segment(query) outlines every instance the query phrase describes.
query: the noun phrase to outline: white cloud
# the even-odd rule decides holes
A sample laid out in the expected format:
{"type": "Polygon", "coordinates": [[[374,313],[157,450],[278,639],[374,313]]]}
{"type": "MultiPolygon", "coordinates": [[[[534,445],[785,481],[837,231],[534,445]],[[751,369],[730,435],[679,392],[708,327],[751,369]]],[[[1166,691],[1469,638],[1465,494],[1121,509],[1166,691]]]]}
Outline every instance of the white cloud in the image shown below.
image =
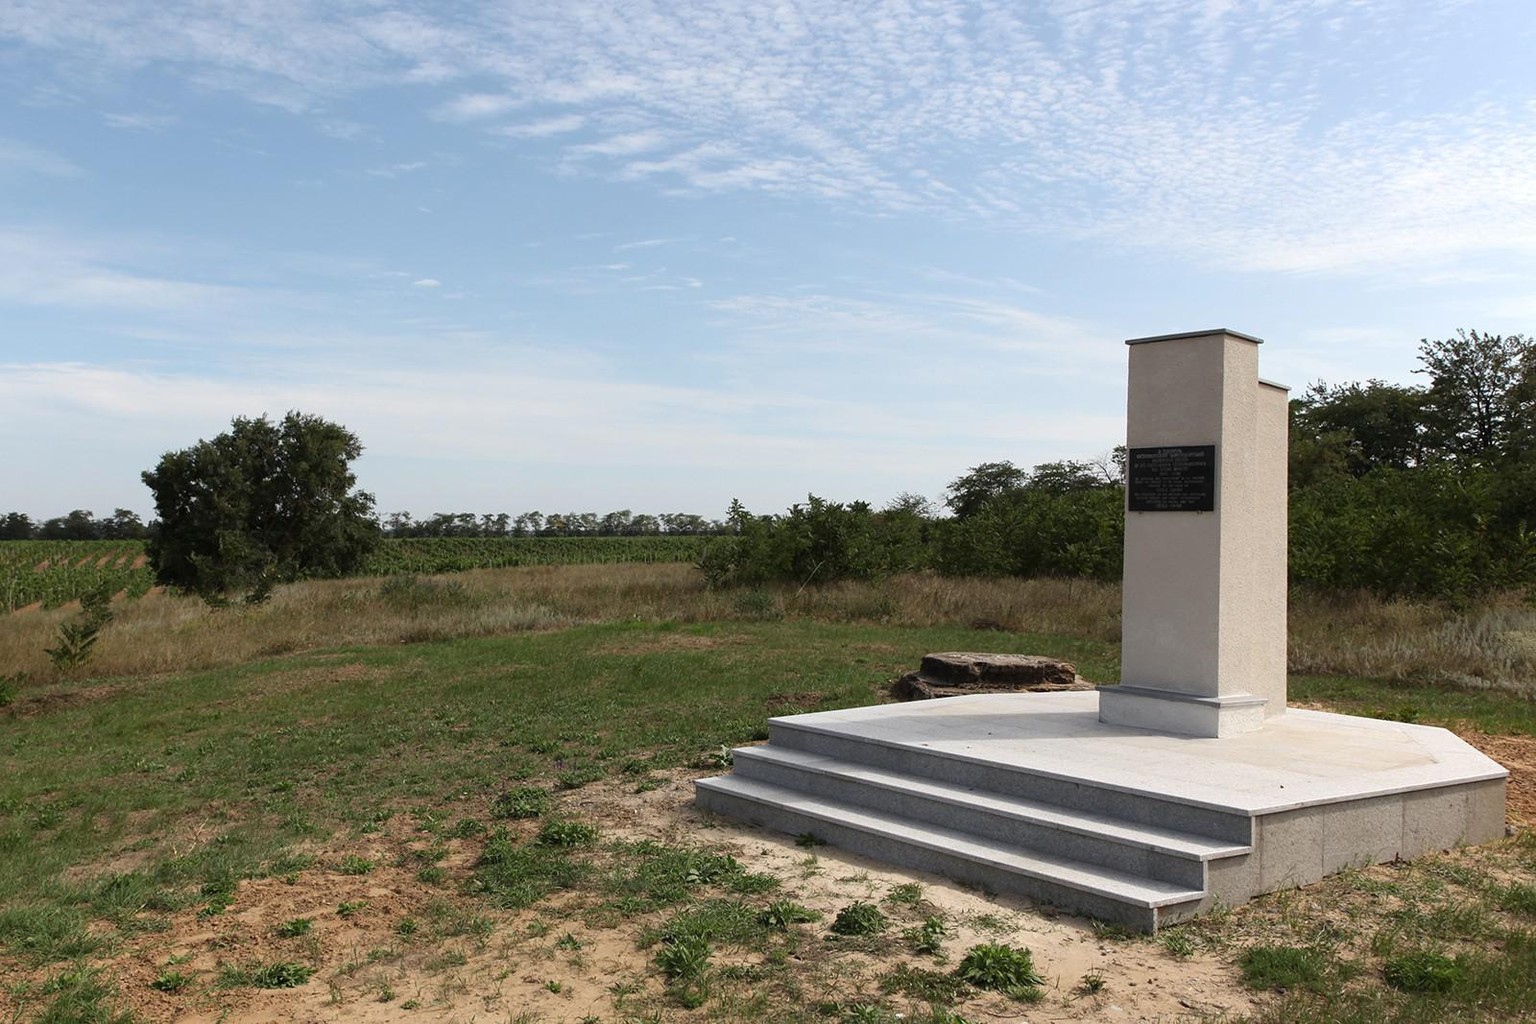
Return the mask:
{"type": "Polygon", "coordinates": [[[103,112],[102,119],[110,127],[121,130],[156,132],[162,131],[176,123],[178,119],[173,115],[156,115],[137,113],[119,113],[103,112]]]}
{"type": "Polygon", "coordinates": [[[378,87],[464,88],[432,109],[436,118],[477,125],[523,109],[534,119],[488,130],[532,140],[595,128],[602,137],[569,149],[561,168],[644,183],[673,194],[755,191],[814,198],[878,215],[916,211],[1021,231],[1128,246],[1214,266],[1269,272],[1361,272],[1430,267],[1480,253],[1536,253],[1536,112],[1531,83],[1498,66],[1466,75],[1440,39],[1499,24],[1495,12],[1425,0],[1323,0],[1190,5],[1172,0],[1021,4],[1008,0],[934,0],[918,5],[763,4],[752,0],[665,0],[625,6],[589,0],[507,7],[491,0],[410,12],[299,0],[276,6],[55,2],[0,12],[0,35],[57,58],[58,75],[165,66],[199,84],[302,112],[378,87]]]}
{"type": "Polygon", "coordinates": [[[0,177],[9,173],[37,174],[54,177],[82,177],[86,173],[79,165],[65,157],[42,148],[17,140],[0,138],[0,177]]]}
{"type": "Polygon", "coordinates": [[[441,281],[430,278],[424,278],[413,281],[413,286],[420,288],[434,289],[441,286],[441,281]]]}
{"type": "Polygon", "coordinates": [[[570,133],[579,130],[587,124],[587,117],[576,114],[568,114],[563,116],[548,118],[522,124],[500,126],[492,130],[499,134],[515,138],[541,138],[570,133]]]}
{"type": "Polygon", "coordinates": [[[517,100],[510,96],[493,94],[476,93],[461,95],[437,108],[434,115],[444,120],[461,122],[486,119],[500,115],[516,108],[519,104],[517,100]]]}

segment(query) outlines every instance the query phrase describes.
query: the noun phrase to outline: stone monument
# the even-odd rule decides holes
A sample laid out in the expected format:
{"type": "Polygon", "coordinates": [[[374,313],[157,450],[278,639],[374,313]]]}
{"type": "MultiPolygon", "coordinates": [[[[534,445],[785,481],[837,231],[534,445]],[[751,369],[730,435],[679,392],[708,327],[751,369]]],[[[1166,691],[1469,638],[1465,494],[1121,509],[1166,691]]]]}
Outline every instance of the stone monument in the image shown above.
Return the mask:
{"type": "Polygon", "coordinates": [[[987,694],[771,718],[769,743],[735,750],[733,774],[696,782],[698,806],[793,835],[808,833],[856,852],[1146,930],[1352,867],[1420,855],[1503,835],[1507,771],[1445,729],[1286,707],[1286,391],[1257,377],[1258,339],[1225,329],[1138,339],[1129,342],[1128,460],[1121,684],[1087,691],[987,694]]]}
{"type": "Polygon", "coordinates": [[[1258,379],[1258,339],[1226,330],[1131,339],[1127,423],[1127,498],[1122,626],[1122,684],[1102,690],[1099,715],[1103,722],[1208,738],[1258,730],[1267,718],[1284,713],[1286,701],[1287,499],[1287,388],[1258,379]]]}

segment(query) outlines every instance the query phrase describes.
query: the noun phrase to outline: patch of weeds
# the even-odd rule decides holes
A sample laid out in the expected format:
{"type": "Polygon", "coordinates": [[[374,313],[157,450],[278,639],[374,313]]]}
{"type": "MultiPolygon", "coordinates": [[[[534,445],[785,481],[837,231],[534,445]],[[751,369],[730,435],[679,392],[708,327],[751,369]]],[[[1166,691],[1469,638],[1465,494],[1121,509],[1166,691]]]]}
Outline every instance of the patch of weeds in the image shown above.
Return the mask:
{"type": "Polygon", "coordinates": [[[700,934],[681,934],[665,942],[655,956],[654,961],[659,971],[671,981],[694,980],[702,977],[708,968],[712,953],[708,940],[700,934]]]}
{"type": "Polygon", "coordinates": [[[150,984],[153,989],[170,994],[175,994],[184,990],[192,984],[195,976],[189,973],[167,968],[160,973],[150,984]]]}
{"type": "Polygon", "coordinates": [[[887,994],[901,994],[942,1006],[950,1005],[961,1000],[967,989],[967,981],[952,973],[934,971],[905,964],[900,964],[880,978],[881,991],[887,994]]]}
{"type": "Polygon", "coordinates": [[[754,873],[744,872],[729,877],[725,881],[725,886],[735,893],[746,895],[759,895],[775,891],[783,884],[776,876],[765,873],[754,873]]]}
{"type": "Polygon", "coordinates": [[[619,865],[609,877],[605,885],[624,913],[640,913],[681,902],[703,886],[717,884],[728,886],[744,874],[740,864],[732,857],[695,849],[669,846],[648,840],[618,846],[619,865]]]}
{"type": "Polygon", "coordinates": [[[336,864],[335,870],[343,875],[356,876],[365,875],[372,871],[375,865],[373,860],[356,855],[348,855],[336,864]]]}
{"type": "Polygon", "coordinates": [[[1317,991],[1322,987],[1325,977],[1325,962],[1318,950],[1303,947],[1260,945],[1247,948],[1239,957],[1238,962],[1244,984],[1256,989],[1284,989],[1303,988],[1317,991]]]}
{"type": "Polygon", "coordinates": [[[691,766],[698,769],[715,770],[730,768],[733,764],[734,756],[731,748],[727,745],[722,745],[714,749],[701,753],[691,762],[691,766]]]}
{"type": "Polygon", "coordinates": [[[1497,889],[1494,901],[1496,906],[1504,912],[1536,917],[1536,885],[1525,883],[1517,883],[1497,889]]]}
{"type": "Polygon", "coordinates": [[[812,848],[825,845],[825,841],[820,838],[811,832],[805,832],[798,834],[795,838],[795,842],[798,847],[805,848],[812,848]]]}
{"type": "Polygon", "coordinates": [[[589,864],[571,857],[568,848],[545,845],[515,847],[504,828],[498,828],[487,842],[471,881],[472,889],[489,897],[498,905],[507,909],[518,909],[532,905],[555,890],[572,888],[591,872],[589,864]]]}
{"type": "Polygon", "coordinates": [[[461,818],[446,834],[446,838],[469,839],[485,833],[487,828],[475,818],[461,818]]]}
{"type": "Polygon", "coordinates": [[[899,884],[893,887],[884,898],[884,902],[896,905],[915,906],[921,902],[923,897],[923,886],[918,883],[913,882],[899,884]]]}
{"type": "Polygon", "coordinates": [[[282,938],[295,938],[309,934],[312,928],[313,920],[309,918],[299,917],[285,922],[279,925],[276,930],[276,934],[282,938]]]}
{"type": "Polygon", "coordinates": [[[444,884],[447,876],[445,871],[441,866],[432,865],[419,870],[415,877],[421,883],[435,886],[444,884]]]}
{"type": "Polygon", "coordinates": [[[973,946],[966,952],[956,969],[955,975],[978,988],[1002,992],[1016,999],[1031,1001],[1038,998],[1043,979],[1035,970],[1030,949],[997,943],[984,943],[973,946]]]}
{"type": "Polygon", "coordinates": [[[291,961],[281,961],[268,964],[250,963],[239,966],[227,965],[221,970],[219,981],[220,987],[251,987],[271,989],[299,987],[307,983],[315,971],[311,967],[291,961]]]}
{"type": "Polygon", "coordinates": [[[598,829],[590,824],[573,821],[550,820],[544,823],[537,834],[536,842],[541,845],[568,848],[591,845],[597,841],[598,829]]]}
{"type": "Polygon", "coordinates": [[[603,767],[596,765],[570,768],[559,774],[556,780],[559,788],[567,790],[579,789],[588,784],[599,781],[605,778],[607,773],[603,767]]]}
{"type": "Polygon", "coordinates": [[[1193,933],[1185,930],[1175,930],[1165,931],[1160,935],[1158,940],[1166,951],[1171,955],[1179,959],[1187,959],[1193,956],[1199,946],[1193,933]]]}
{"type": "Polygon", "coordinates": [[[395,926],[395,933],[403,938],[409,938],[415,935],[419,930],[420,925],[413,917],[404,917],[395,926]]]}
{"type": "Polygon", "coordinates": [[[499,795],[491,804],[491,814],[493,818],[504,820],[520,820],[540,817],[548,811],[552,803],[552,794],[546,789],[534,785],[515,788],[499,795]]]}
{"type": "Polygon", "coordinates": [[[572,933],[567,932],[555,943],[555,948],[564,951],[575,952],[583,949],[583,944],[572,933]]]}
{"type": "Polygon", "coordinates": [[[283,878],[296,874],[313,866],[316,860],[313,855],[294,853],[285,853],[273,859],[266,865],[265,872],[269,877],[276,877],[283,878]]]}
{"type": "MultiPolygon", "coordinates": [[[[970,918],[970,923],[976,930],[993,935],[1003,935],[1014,931],[1016,927],[1009,921],[996,913],[981,913],[970,918]]],[[[1109,930],[1113,930],[1119,926],[1105,925],[1101,928],[1101,922],[1095,922],[1094,930],[1096,935],[1102,936],[1109,930]]],[[[1120,932],[1124,935],[1128,936],[1132,934],[1121,927],[1120,932]]]]}
{"type": "Polygon", "coordinates": [[[39,993],[50,998],[47,1007],[34,1019],[40,1024],[135,1024],[136,1019],[130,1011],[114,1009],[111,1003],[116,994],[115,988],[103,979],[99,968],[78,964],[49,978],[40,986],[39,993]]]}
{"type": "Polygon", "coordinates": [[[1389,959],[1383,965],[1383,976],[1389,985],[1402,991],[1418,994],[1441,993],[1449,992],[1466,979],[1467,971],[1462,963],[1445,955],[1429,951],[1417,951],[1389,959]]]}
{"type": "Polygon", "coordinates": [[[1107,982],[1103,973],[1096,968],[1085,973],[1073,991],[1080,995],[1092,995],[1100,993],[1105,989],[1107,982]]]}
{"type": "Polygon", "coordinates": [[[420,1009],[421,1005],[420,1001],[413,998],[405,1001],[400,1004],[401,1009],[408,1010],[420,1009]]]}
{"type": "Polygon", "coordinates": [[[866,936],[878,934],[886,929],[889,923],[887,918],[876,905],[862,901],[856,901],[838,912],[830,928],[832,933],[844,936],[866,936]]]}
{"type": "Polygon", "coordinates": [[[427,959],[424,966],[430,971],[439,971],[454,967],[461,967],[467,965],[468,960],[467,956],[462,950],[454,949],[449,949],[427,959]]]}
{"type": "Polygon", "coordinates": [[[877,1004],[861,1003],[850,1005],[842,1008],[839,1017],[840,1024],[895,1024],[898,1018],[889,1010],[877,1004]]]}
{"type": "Polygon", "coordinates": [[[907,942],[914,951],[920,954],[938,956],[942,953],[942,940],[948,929],[939,915],[928,915],[922,924],[905,930],[902,934],[903,940],[907,942]]]}
{"type": "Polygon", "coordinates": [[[692,934],[680,936],[664,944],[654,957],[655,965],[667,980],[667,994],[685,1009],[693,1009],[702,1005],[708,996],[707,975],[712,952],[708,940],[701,935],[692,934]]]}
{"type": "Polygon", "coordinates": [[[788,931],[793,924],[815,922],[823,916],[818,912],[788,900],[776,900],[759,914],[759,923],[772,930],[788,931]]]}
{"type": "Polygon", "coordinates": [[[694,939],[740,946],[754,944],[766,934],[768,927],[761,919],[761,915],[744,902],[737,900],[717,899],[702,902],[678,913],[656,933],[644,933],[641,940],[644,945],[658,937],[663,943],[671,944],[694,939]]]}
{"type": "Polygon", "coordinates": [[[545,988],[552,993],[559,994],[563,989],[563,983],[554,979],[545,982],[545,988]]]}
{"type": "Polygon", "coordinates": [[[345,918],[350,918],[355,916],[365,909],[368,905],[367,901],[363,900],[355,900],[351,901],[343,901],[338,904],[337,911],[338,916],[345,918]]]}
{"type": "Polygon", "coordinates": [[[0,912],[0,945],[37,963],[47,963],[84,957],[100,947],[100,940],[88,934],[84,917],[76,911],[56,907],[33,906],[9,908],[0,912]]]}

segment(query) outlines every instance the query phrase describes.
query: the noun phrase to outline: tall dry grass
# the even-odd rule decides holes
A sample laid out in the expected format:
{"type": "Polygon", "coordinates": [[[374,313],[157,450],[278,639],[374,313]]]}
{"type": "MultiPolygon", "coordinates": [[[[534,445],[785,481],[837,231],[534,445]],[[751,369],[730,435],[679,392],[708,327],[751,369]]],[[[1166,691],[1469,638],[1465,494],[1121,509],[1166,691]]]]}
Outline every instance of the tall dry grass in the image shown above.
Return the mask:
{"type": "MultiPolygon", "coordinates": [[[[281,587],[267,605],[213,610],[194,598],[159,595],[118,603],[87,665],[75,674],[94,678],[206,669],[321,647],[386,644],[557,628],[588,622],[681,622],[808,620],[1008,630],[1118,642],[1120,588],[1086,581],[946,578],[931,574],[906,575],[872,584],[843,583],[819,588],[771,587],[710,591],[688,565],[589,565],[478,570],[439,577],[315,581],[281,587]]],[[[1296,593],[1290,609],[1290,669],[1297,673],[1357,676],[1536,692],[1536,609],[1514,596],[1494,597],[1471,609],[1457,610],[1433,602],[1383,601],[1364,594],[1328,597],[1296,593]]],[[[0,677],[17,675],[44,683],[62,678],[44,653],[74,610],[57,609],[0,615],[0,677]]]]}

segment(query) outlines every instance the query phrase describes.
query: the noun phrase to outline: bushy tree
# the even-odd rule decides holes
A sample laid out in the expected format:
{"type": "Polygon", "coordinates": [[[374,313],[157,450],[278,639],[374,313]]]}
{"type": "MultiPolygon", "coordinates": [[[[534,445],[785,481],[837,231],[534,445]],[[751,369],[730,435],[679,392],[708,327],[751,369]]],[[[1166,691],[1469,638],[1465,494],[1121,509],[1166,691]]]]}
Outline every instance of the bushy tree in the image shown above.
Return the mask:
{"type": "Polygon", "coordinates": [[[341,575],[355,569],[378,541],[379,529],[372,516],[373,496],[355,489],[350,464],[363,450],[351,431],[315,416],[290,411],[281,422],[235,417],[228,432],[184,450],[168,452],[142,477],[154,496],[160,526],[148,549],[159,580],[217,600],[242,591],[248,601],[263,599],[275,584],[300,578],[341,575]]]}

